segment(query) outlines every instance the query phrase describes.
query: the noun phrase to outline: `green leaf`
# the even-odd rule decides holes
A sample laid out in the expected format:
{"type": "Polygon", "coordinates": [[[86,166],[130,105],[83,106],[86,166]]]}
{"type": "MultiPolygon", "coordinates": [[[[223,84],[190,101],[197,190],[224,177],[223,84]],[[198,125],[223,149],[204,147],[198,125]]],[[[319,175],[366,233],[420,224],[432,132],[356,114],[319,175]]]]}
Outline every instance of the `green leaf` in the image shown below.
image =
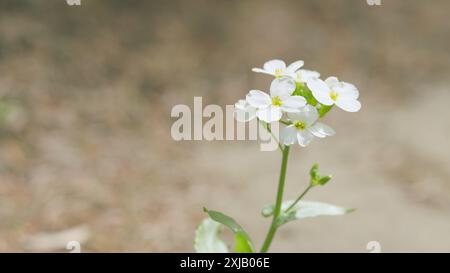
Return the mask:
{"type": "Polygon", "coordinates": [[[232,230],[235,234],[240,233],[239,237],[240,236],[239,240],[241,240],[245,239],[246,243],[252,252],[254,252],[254,248],[251,240],[249,236],[241,226],[232,218],[220,212],[216,211],[209,210],[205,208],[204,209],[204,210],[213,220],[222,224],[226,226],[232,230]]]}
{"type": "MultiPolygon", "coordinates": [[[[278,225],[281,225],[290,221],[320,216],[325,215],[333,216],[338,215],[343,215],[354,211],[354,209],[349,209],[325,203],[320,202],[306,201],[299,201],[288,213],[284,212],[294,201],[291,200],[283,202],[282,207],[282,212],[278,219],[278,225]]],[[[262,213],[263,217],[268,217],[273,215],[274,205],[269,205],[263,208],[262,213]]]]}
{"type": "Polygon", "coordinates": [[[219,236],[223,228],[221,224],[209,218],[205,218],[202,222],[198,227],[195,233],[194,248],[197,253],[228,253],[227,245],[221,240],[220,240],[219,236]]]}
{"type": "Polygon", "coordinates": [[[254,251],[252,246],[247,239],[245,235],[241,232],[237,232],[235,235],[235,251],[238,253],[253,253],[254,251]]]}

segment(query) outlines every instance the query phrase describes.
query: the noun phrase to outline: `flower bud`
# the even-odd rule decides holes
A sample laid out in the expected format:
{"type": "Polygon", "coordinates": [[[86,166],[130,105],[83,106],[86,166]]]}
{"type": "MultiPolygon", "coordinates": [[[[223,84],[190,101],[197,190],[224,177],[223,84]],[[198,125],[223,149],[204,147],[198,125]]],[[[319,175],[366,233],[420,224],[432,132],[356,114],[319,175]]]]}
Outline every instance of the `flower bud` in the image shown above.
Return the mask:
{"type": "Polygon", "coordinates": [[[322,186],[329,182],[332,178],[332,176],[330,175],[322,177],[318,180],[318,184],[322,185],[322,186]]]}
{"type": "Polygon", "coordinates": [[[313,180],[317,178],[318,174],[317,174],[319,166],[317,163],[315,163],[310,170],[310,174],[311,180],[313,180]]]}

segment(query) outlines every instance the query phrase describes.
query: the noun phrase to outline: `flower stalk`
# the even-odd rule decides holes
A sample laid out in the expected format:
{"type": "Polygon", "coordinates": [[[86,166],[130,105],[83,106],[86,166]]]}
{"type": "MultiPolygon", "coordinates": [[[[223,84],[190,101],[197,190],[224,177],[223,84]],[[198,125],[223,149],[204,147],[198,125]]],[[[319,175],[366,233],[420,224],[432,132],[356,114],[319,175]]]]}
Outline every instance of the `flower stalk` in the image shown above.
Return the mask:
{"type": "Polygon", "coordinates": [[[296,200],[284,211],[284,213],[288,213],[291,209],[293,209],[298,202],[308,193],[310,189],[314,187],[314,185],[310,184],[296,200]]]}
{"type": "Polygon", "coordinates": [[[285,182],[289,154],[290,148],[289,146],[285,146],[282,151],[282,160],[280,173],[277,194],[276,199],[275,208],[271,224],[265,240],[261,248],[260,252],[263,253],[267,252],[271,244],[278,227],[277,222],[279,216],[281,212],[285,182]]]}

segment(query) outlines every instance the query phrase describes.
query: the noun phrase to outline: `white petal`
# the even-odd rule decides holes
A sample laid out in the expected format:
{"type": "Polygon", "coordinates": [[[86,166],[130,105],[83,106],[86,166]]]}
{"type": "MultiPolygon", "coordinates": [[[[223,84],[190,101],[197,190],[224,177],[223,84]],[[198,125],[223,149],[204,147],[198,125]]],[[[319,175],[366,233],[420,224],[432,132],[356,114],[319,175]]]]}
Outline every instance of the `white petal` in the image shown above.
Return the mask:
{"type": "Polygon", "coordinates": [[[272,73],[260,68],[252,68],[252,71],[258,73],[262,73],[272,75],[274,75],[274,73],[272,73]]]}
{"type": "Polygon", "coordinates": [[[289,96],[295,91],[296,87],[295,81],[293,79],[286,77],[282,77],[284,78],[277,78],[272,81],[270,88],[270,93],[271,97],[275,97],[277,96],[281,97],[285,97],[289,96]]]}
{"type": "Polygon", "coordinates": [[[301,121],[302,117],[303,119],[303,114],[302,116],[301,111],[297,111],[299,112],[288,112],[287,115],[288,119],[292,121],[301,121]]]}
{"type": "Polygon", "coordinates": [[[261,109],[259,109],[256,114],[258,118],[263,121],[269,123],[281,120],[282,114],[280,107],[279,107],[271,105],[265,108],[261,109]]]}
{"type": "Polygon", "coordinates": [[[242,122],[246,122],[251,120],[255,118],[256,116],[256,108],[251,106],[244,100],[239,100],[235,105],[234,115],[237,121],[242,122]]]}
{"type": "Polygon", "coordinates": [[[298,131],[297,135],[297,139],[300,146],[305,147],[312,141],[314,137],[311,132],[307,131],[309,130],[305,130],[303,131],[298,131]]]}
{"type": "Polygon", "coordinates": [[[306,105],[306,106],[300,109],[300,112],[294,113],[288,113],[288,116],[290,120],[295,121],[300,121],[305,123],[309,126],[310,126],[315,123],[319,116],[318,112],[316,108],[310,105],[306,105]]]}
{"type": "Polygon", "coordinates": [[[283,76],[286,77],[288,77],[294,80],[297,78],[297,74],[296,73],[284,72],[283,76]]]}
{"type": "Polygon", "coordinates": [[[294,125],[290,125],[286,127],[285,127],[281,133],[280,136],[280,141],[285,145],[290,145],[294,144],[297,140],[297,130],[294,125]]]}
{"type": "Polygon", "coordinates": [[[270,73],[275,74],[275,71],[278,69],[286,70],[286,65],[284,61],[275,59],[276,60],[271,60],[265,63],[263,67],[264,67],[264,70],[270,73]]]}
{"type": "Polygon", "coordinates": [[[359,92],[357,88],[352,84],[344,82],[340,82],[340,84],[339,85],[334,87],[334,90],[339,93],[339,96],[343,96],[351,98],[356,99],[359,97],[359,92]]]}
{"type": "Polygon", "coordinates": [[[361,107],[361,103],[357,100],[353,98],[341,96],[338,96],[337,100],[336,101],[336,105],[345,111],[350,112],[357,112],[359,111],[361,107]]]}
{"type": "Polygon", "coordinates": [[[325,82],[330,88],[331,90],[334,87],[339,85],[339,81],[337,77],[331,76],[333,77],[328,77],[325,81],[325,82]]]}
{"type": "Polygon", "coordinates": [[[239,101],[235,103],[235,108],[238,109],[245,110],[249,105],[247,101],[246,100],[242,100],[243,99],[239,100],[239,101]]]}
{"type": "Polygon", "coordinates": [[[287,67],[286,70],[289,73],[294,73],[304,65],[304,61],[300,60],[299,60],[295,62],[294,62],[287,67]]]}
{"type": "Polygon", "coordinates": [[[266,107],[272,103],[271,99],[269,95],[259,90],[251,90],[247,96],[246,97],[247,102],[252,106],[258,108],[266,107]]]}
{"type": "Polygon", "coordinates": [[[331,136],[335,134],[335,131],[330,127],[322,123],[318,122],[312,126],[308,128],[313,135],[317,137],[323,138],[327,136],[331,136]]]}
{"type": "Polygon", "coordinates": [[[296,78],[295,76],[296,81],[301,83],[305,83],[310,79],[316,79],[320,77],[320,73],[316,71],[302,69],[296,72],[296,78]]]}
{"type": "Polygon", "coordinates": [[[301,96],[290,96],[282,100],[282,110],[286,112],[299,112],[300,110],[300,108],[304,107],[306,104],[307,103],[305,98],[301,96]]]}
{"type": "Polygon", "coordinates": [[[320,79],[316,79],[314,78],[308,80],[307,83],[308,88],[312,91],[314,98],[322,104],[327,105],[333,105],[334,103],[329,94],[331,90],[330,89],[326,83],[320,79]]]}

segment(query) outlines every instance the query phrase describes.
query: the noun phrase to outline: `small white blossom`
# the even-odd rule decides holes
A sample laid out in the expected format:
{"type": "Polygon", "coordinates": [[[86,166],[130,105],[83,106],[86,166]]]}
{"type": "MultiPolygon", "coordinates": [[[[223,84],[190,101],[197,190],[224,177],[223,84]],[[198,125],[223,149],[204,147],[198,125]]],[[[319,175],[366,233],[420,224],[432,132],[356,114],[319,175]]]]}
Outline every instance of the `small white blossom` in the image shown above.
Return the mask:
{"type": "Polygon", "coordinates": [[[319,72],[310,70],[300,69],[294,74],[296,74],[294,79],[295,79],[296,82],[303,83],[307,83],[307,81],[313,79],[317,79],[320,77],[320,73],[319,72]]]}
{"type": "Polygon", "coordinates": [[[288,126],[282,131],[281,136],[282,143],[286,145],[291,145],[298,141],[300,146],[305,147],[313,140],[314,136],[321,138],[334,135],[335,131],[330,127],[322,123],[318,122],[319,115],[317,109],[311,105],[307,105],[301,109],[299,113],[289,113],[287,114],[292,124],[288,126]]]}
{"type": "Polygon", "coordinates": [[[282,78],[278,78],[273,80],[270,87],[270,96],[264,92],[257,90],[251,90],[246,97],[246,99],[250,106],[257,108],[256,115],[261,120],[268,123],[280,120],[283,114],[283,111],[288,113],[299,112],[301,107],[306,106],[306,100],[301,96],[292,96],[292,93],[296,90],[296,85],[293,79],[286,77],[282,78]]]}
{"type": "Polygon", "coordinates": [[[355,112],[359,111],[361,107],[361,103],[357,100],[359,96],[359,92],[357,88],[352,84],[344,82],[340,82],[336,77],[329,77],[324,81],[320,79],[316,79],[312,78],[307,81],[307,87],[311,90],[313,95],[317,101],[324,105],[328,105],[329,106],[334,104],[344,110],[348,112],[355,112]]]}
{"type": "Polygon", "coordinates": [[[300,60],[297,61],[293,63],[286,67],[286,63],[284,61],[275,59],[276,60],[271,60],[265,63],[264,62],[263,68],[253,68],[252,71],[259,73],[263,73],[267,74],[272,75],[278,78],[282,77],[287,76],[291,77],[295,79],[296,77],[296,72],[304,65],[304,61],[300,60]]]}
{"type": "Polygon", "coordinates": [[[256,116],[256,108],[251,106],[246,100],[239,100],[235,105],[235,109],[234,114],[237,121],[242,122],[247,122],[255,118],[256,116]]]}

